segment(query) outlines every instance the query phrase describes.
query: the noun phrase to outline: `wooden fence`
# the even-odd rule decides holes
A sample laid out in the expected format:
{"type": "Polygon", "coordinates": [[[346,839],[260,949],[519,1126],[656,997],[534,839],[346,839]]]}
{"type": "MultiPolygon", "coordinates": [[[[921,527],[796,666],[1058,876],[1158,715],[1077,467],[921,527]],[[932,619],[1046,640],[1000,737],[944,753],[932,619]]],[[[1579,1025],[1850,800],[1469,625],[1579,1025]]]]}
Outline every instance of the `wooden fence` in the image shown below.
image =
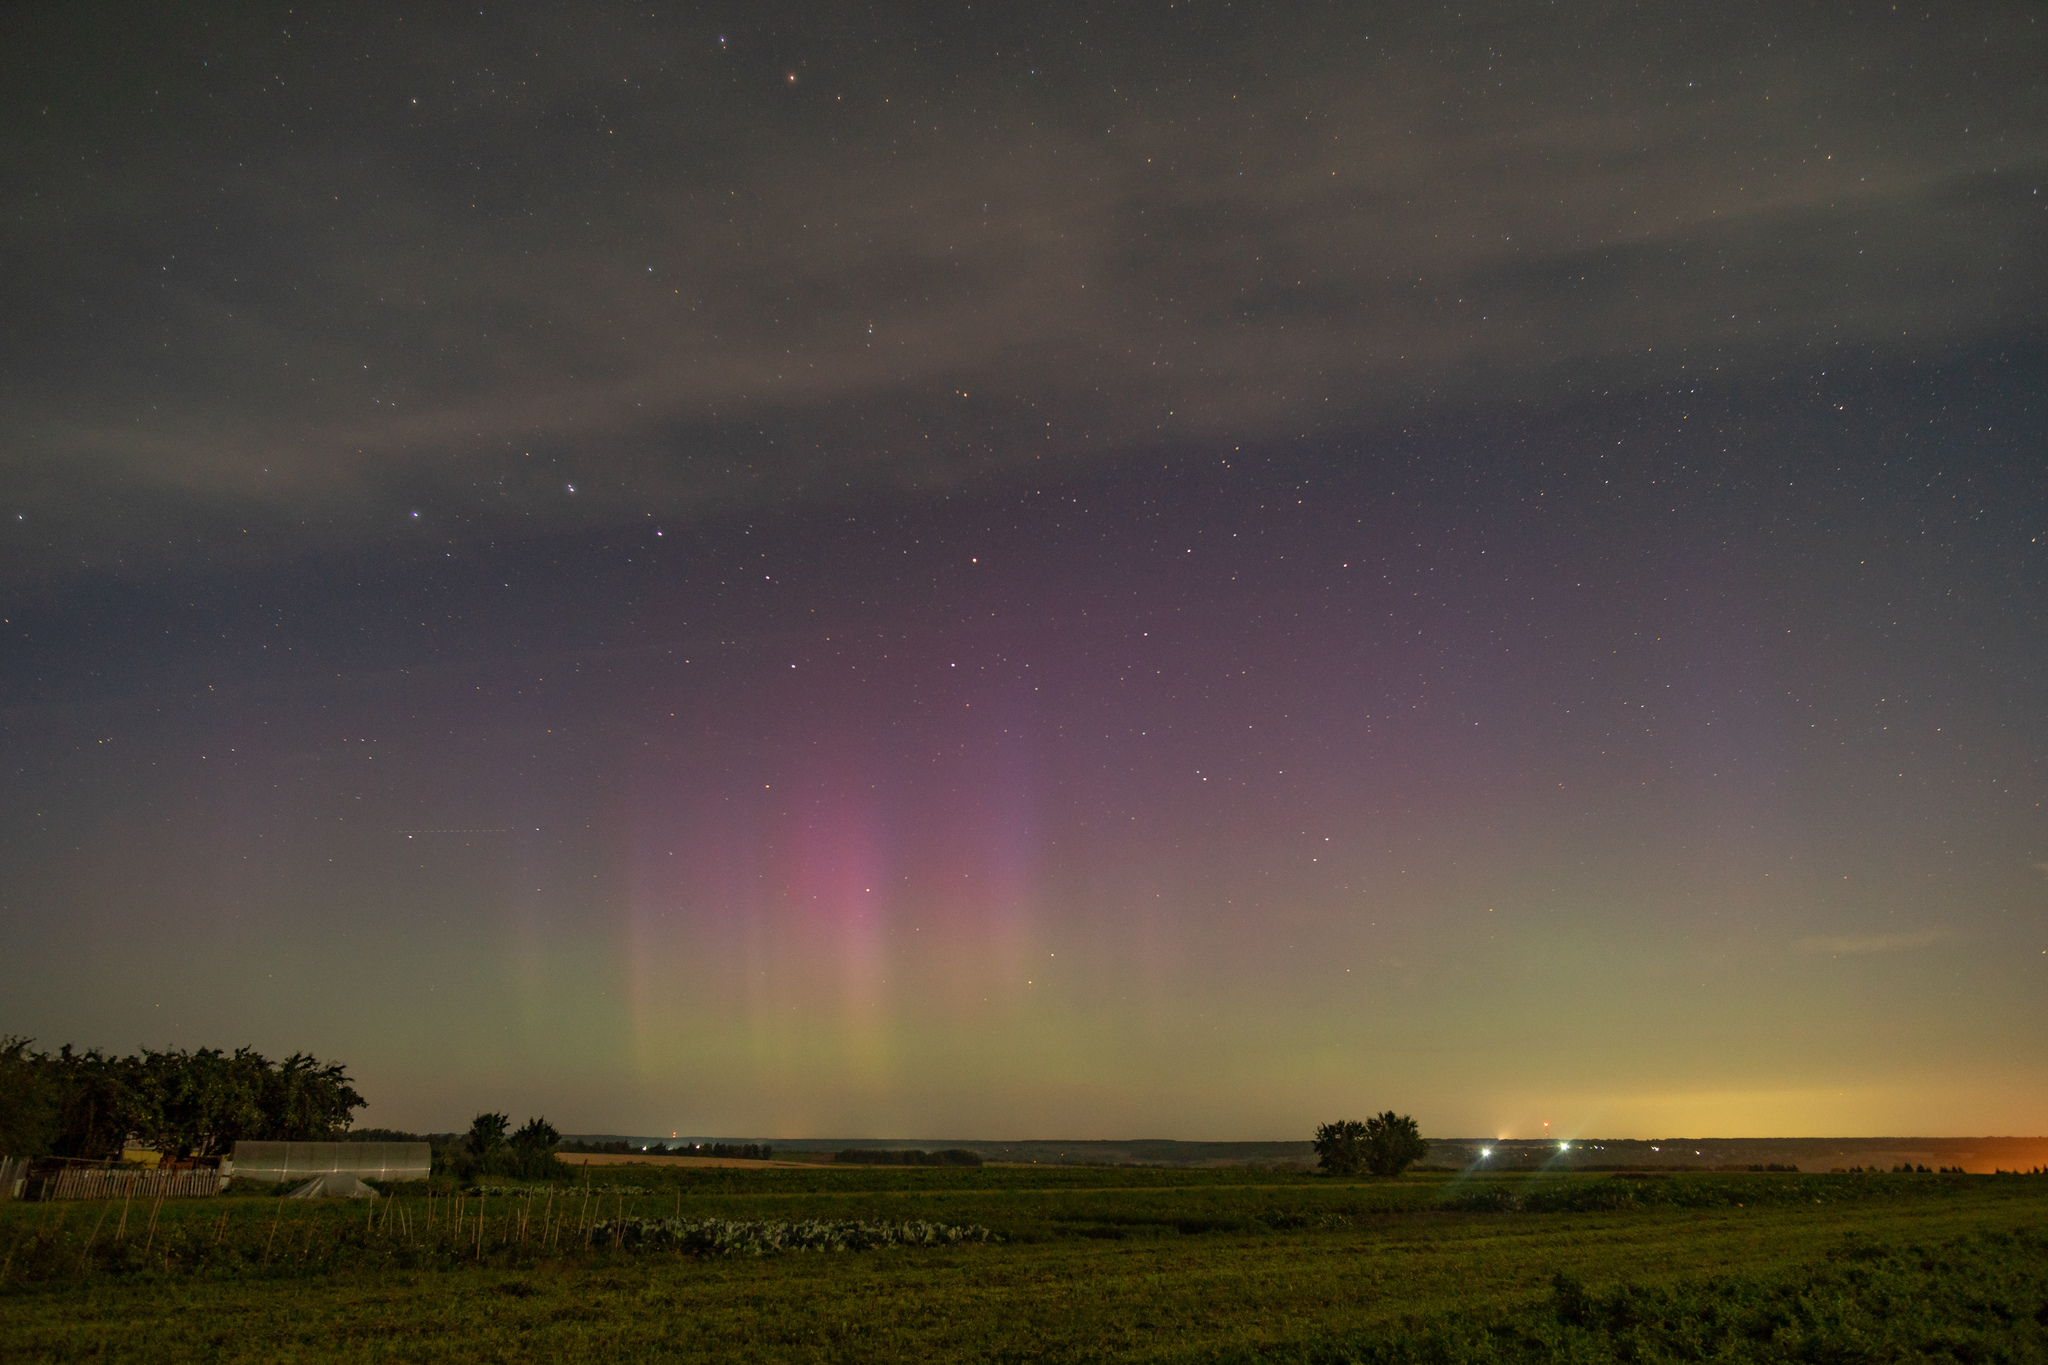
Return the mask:
{"type": "Polygon", "coordinates": [[[161,1170],[149,1169],[69,1166],[43,1177],[39,1197],[46,1199],[143,1198],[216,1195],[224,1184],[217,1169],[206,1167],[161,1170]]]}

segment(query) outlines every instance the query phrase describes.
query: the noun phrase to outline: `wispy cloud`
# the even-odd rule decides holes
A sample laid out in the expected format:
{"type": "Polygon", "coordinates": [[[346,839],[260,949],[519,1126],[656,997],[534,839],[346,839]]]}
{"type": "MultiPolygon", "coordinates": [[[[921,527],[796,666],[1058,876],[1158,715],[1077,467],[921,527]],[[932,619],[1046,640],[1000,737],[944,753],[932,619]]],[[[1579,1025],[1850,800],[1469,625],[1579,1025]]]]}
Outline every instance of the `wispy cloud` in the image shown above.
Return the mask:
{"type": "Polygon", "coordinates": [[[1943,930],[1927,930],[1918,932],[1863,935],[1815,935],[1800,939],[1795,945],[1801,951],[1835,955],[1884,953],[1910,950],[1925,947],[1943,939],[1947,936],[1943,930]]]}
{"type": "MultiPolygon", "coordinates": [[[[713,28],[652,43],[604,37],[574,62],[514,20],[485,58],[468,28],[382,39],[376,84],[303,70],[325,134],[267,134],[270,88],[226,91],[222,111],[174,132],[183,161],[52,118],[39,125],[0,288],[0,441],[9,449],[12,503],[64,573],[97,554],[182,554],[196,522],[242,553],[300,553],[309,538],[378,537],[416,508],[462,510],[474,535],[528,534],[882,480],[915,485],[1179,442],[1267,440],[1367,427],[1418,405],[1507,403],[1668,383],[1670,361],[1776,373],[1820,337],[1872,349],[1996,335],[2028,324],[2036,203],[1997,188],[2048,164],[2028,16],[1995,4],[1973,19],[1969,89],[1915,75],[1913,29],[1786,31],[1779,17],[1644,34],[1591,15],[1500,30],[1348,18],[1191,31],[1182,60],[1208,75],[1164,89],[1132,41],[1100,39],[1099,65],[1016,65],[1009,42],[976,43],[979,66],[925,59],[905,40],[876,58],[869,32],[810,33],[808,57],[739,56],[713,28]],[[1480,100],[1470,84],[1504,43],[1519,56],[1480,100]],[[1814,142],[1823,119],[1863,130],[1852,146],[1814,142]],[[1760,59],[1754,32],[1783,34],[1760,59]]],[[[215,98],[141,66],[106,83],[134,102],[106,116],[124,127],[215,98]]],[[[261,70],[282,55],[251,28],[234,69],[261,70]]]]}

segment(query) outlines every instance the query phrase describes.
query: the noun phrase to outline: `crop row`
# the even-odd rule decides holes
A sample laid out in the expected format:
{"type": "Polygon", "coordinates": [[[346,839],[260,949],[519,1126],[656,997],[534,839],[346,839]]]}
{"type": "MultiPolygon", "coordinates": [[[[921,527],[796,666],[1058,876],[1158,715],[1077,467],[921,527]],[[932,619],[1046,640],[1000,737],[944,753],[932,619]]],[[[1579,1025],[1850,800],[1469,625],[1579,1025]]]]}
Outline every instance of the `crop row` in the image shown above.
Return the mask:
{"type": "Polygon", "coordinates": [[[628,1249],[671,1249],[697,1254],[766,1253],[792,1251],[863,1251],[895,1246],[935,1247],[992,1241],[992,1233],[978,1225],[952,1225],[921,1221],[806,1220],[802,1221],[716,1220],[693,1221],[674,1218],[624,1217],[598,1223],[591,1240],[595,1246],[628,1249]]]}

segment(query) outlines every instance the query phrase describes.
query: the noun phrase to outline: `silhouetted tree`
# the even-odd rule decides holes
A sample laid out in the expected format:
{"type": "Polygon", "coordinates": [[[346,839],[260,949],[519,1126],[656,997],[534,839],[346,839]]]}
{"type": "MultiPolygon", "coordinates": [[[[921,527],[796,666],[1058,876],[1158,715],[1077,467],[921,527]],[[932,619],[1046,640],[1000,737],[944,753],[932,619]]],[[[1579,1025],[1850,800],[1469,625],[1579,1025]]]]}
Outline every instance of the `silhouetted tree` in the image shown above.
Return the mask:
{"type": "Polygon", "coordinates": [[[1374,1175],[1389,1178],[1399,1175],[1410,1165],[1426,1156],[1429,1144],[1420,1137],[1417,1123],[1412,1117],[1399,1115],[1390,1110],[1368,1119],[1364,1125],[1364,1163],[1374,1175]]]}
{"type": "Polygon", "coordinates": [[[513,1148],[520,1151],[551,1151],[560,1140],[560,1133],[543,1118],[530,1118],[526,1124],[511,1136],[510,1143],[513,1148]]]}
{"type": "Polygon", "coordinates": [[[481,1168],[502,1148],[509,1123],[509,1115],[487,1112],[476,1115],[464,1143],[466,1154],[481,1168]]]}
{"type": "Polygon", "coordinates": [[[0,1038],[0,1155],[16,1157],[40,1157],[49,1153],[59,1134],[63,1095],[43,1058],[29,1050],[32,1039],[11,1035],[0,1038]]]}
{"type": "Polygon", "coordinates": [[[1363,1168],[1365,1157],[1366,1125],[1353,1120],[1341,1120],[1318,1126],[1313,1141],[1313,1147],[1318,1155],[1320,1168],[1333,1175],[1354,1176],[1363,1168]]]}
{"type": "Polygon", "coordinates": [[[352,1111],[365,1103],[339,1064],[327,1064],[301,1053],[275,1064],[250,1048],[237,1049],[231,1056],[218,1049],[144,1051],[137,1057],[114,1057],[94,1049],[79,1053],[67,1045],[54,1055],[33,1051],[27,1038],[0,1038],[0,1144],[28,1155],[45,1153],[94,1159],[115,1157],[130,1134],[169,1156],[209,1156],[224,1153],[242,1139],[318,1140],[348,1126],[352,1111]]]}

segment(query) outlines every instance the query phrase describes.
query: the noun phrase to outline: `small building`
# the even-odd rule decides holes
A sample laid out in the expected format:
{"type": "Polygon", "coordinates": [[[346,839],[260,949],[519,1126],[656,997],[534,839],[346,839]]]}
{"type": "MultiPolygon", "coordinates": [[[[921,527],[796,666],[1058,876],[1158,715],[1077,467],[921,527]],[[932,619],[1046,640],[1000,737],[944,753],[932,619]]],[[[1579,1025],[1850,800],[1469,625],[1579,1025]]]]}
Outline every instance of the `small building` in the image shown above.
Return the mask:
{"type": "Polygon", "coordinates": [[[223,1163],[225,1174],[264,1182],[301,1181],[332,1173],[348,1173],[360,1178],[387,1181],[426,1180],[431,1166],[431,1149],[427,1142],[303,1142],[237,1141],[230,1163],[223,1163]]]}

